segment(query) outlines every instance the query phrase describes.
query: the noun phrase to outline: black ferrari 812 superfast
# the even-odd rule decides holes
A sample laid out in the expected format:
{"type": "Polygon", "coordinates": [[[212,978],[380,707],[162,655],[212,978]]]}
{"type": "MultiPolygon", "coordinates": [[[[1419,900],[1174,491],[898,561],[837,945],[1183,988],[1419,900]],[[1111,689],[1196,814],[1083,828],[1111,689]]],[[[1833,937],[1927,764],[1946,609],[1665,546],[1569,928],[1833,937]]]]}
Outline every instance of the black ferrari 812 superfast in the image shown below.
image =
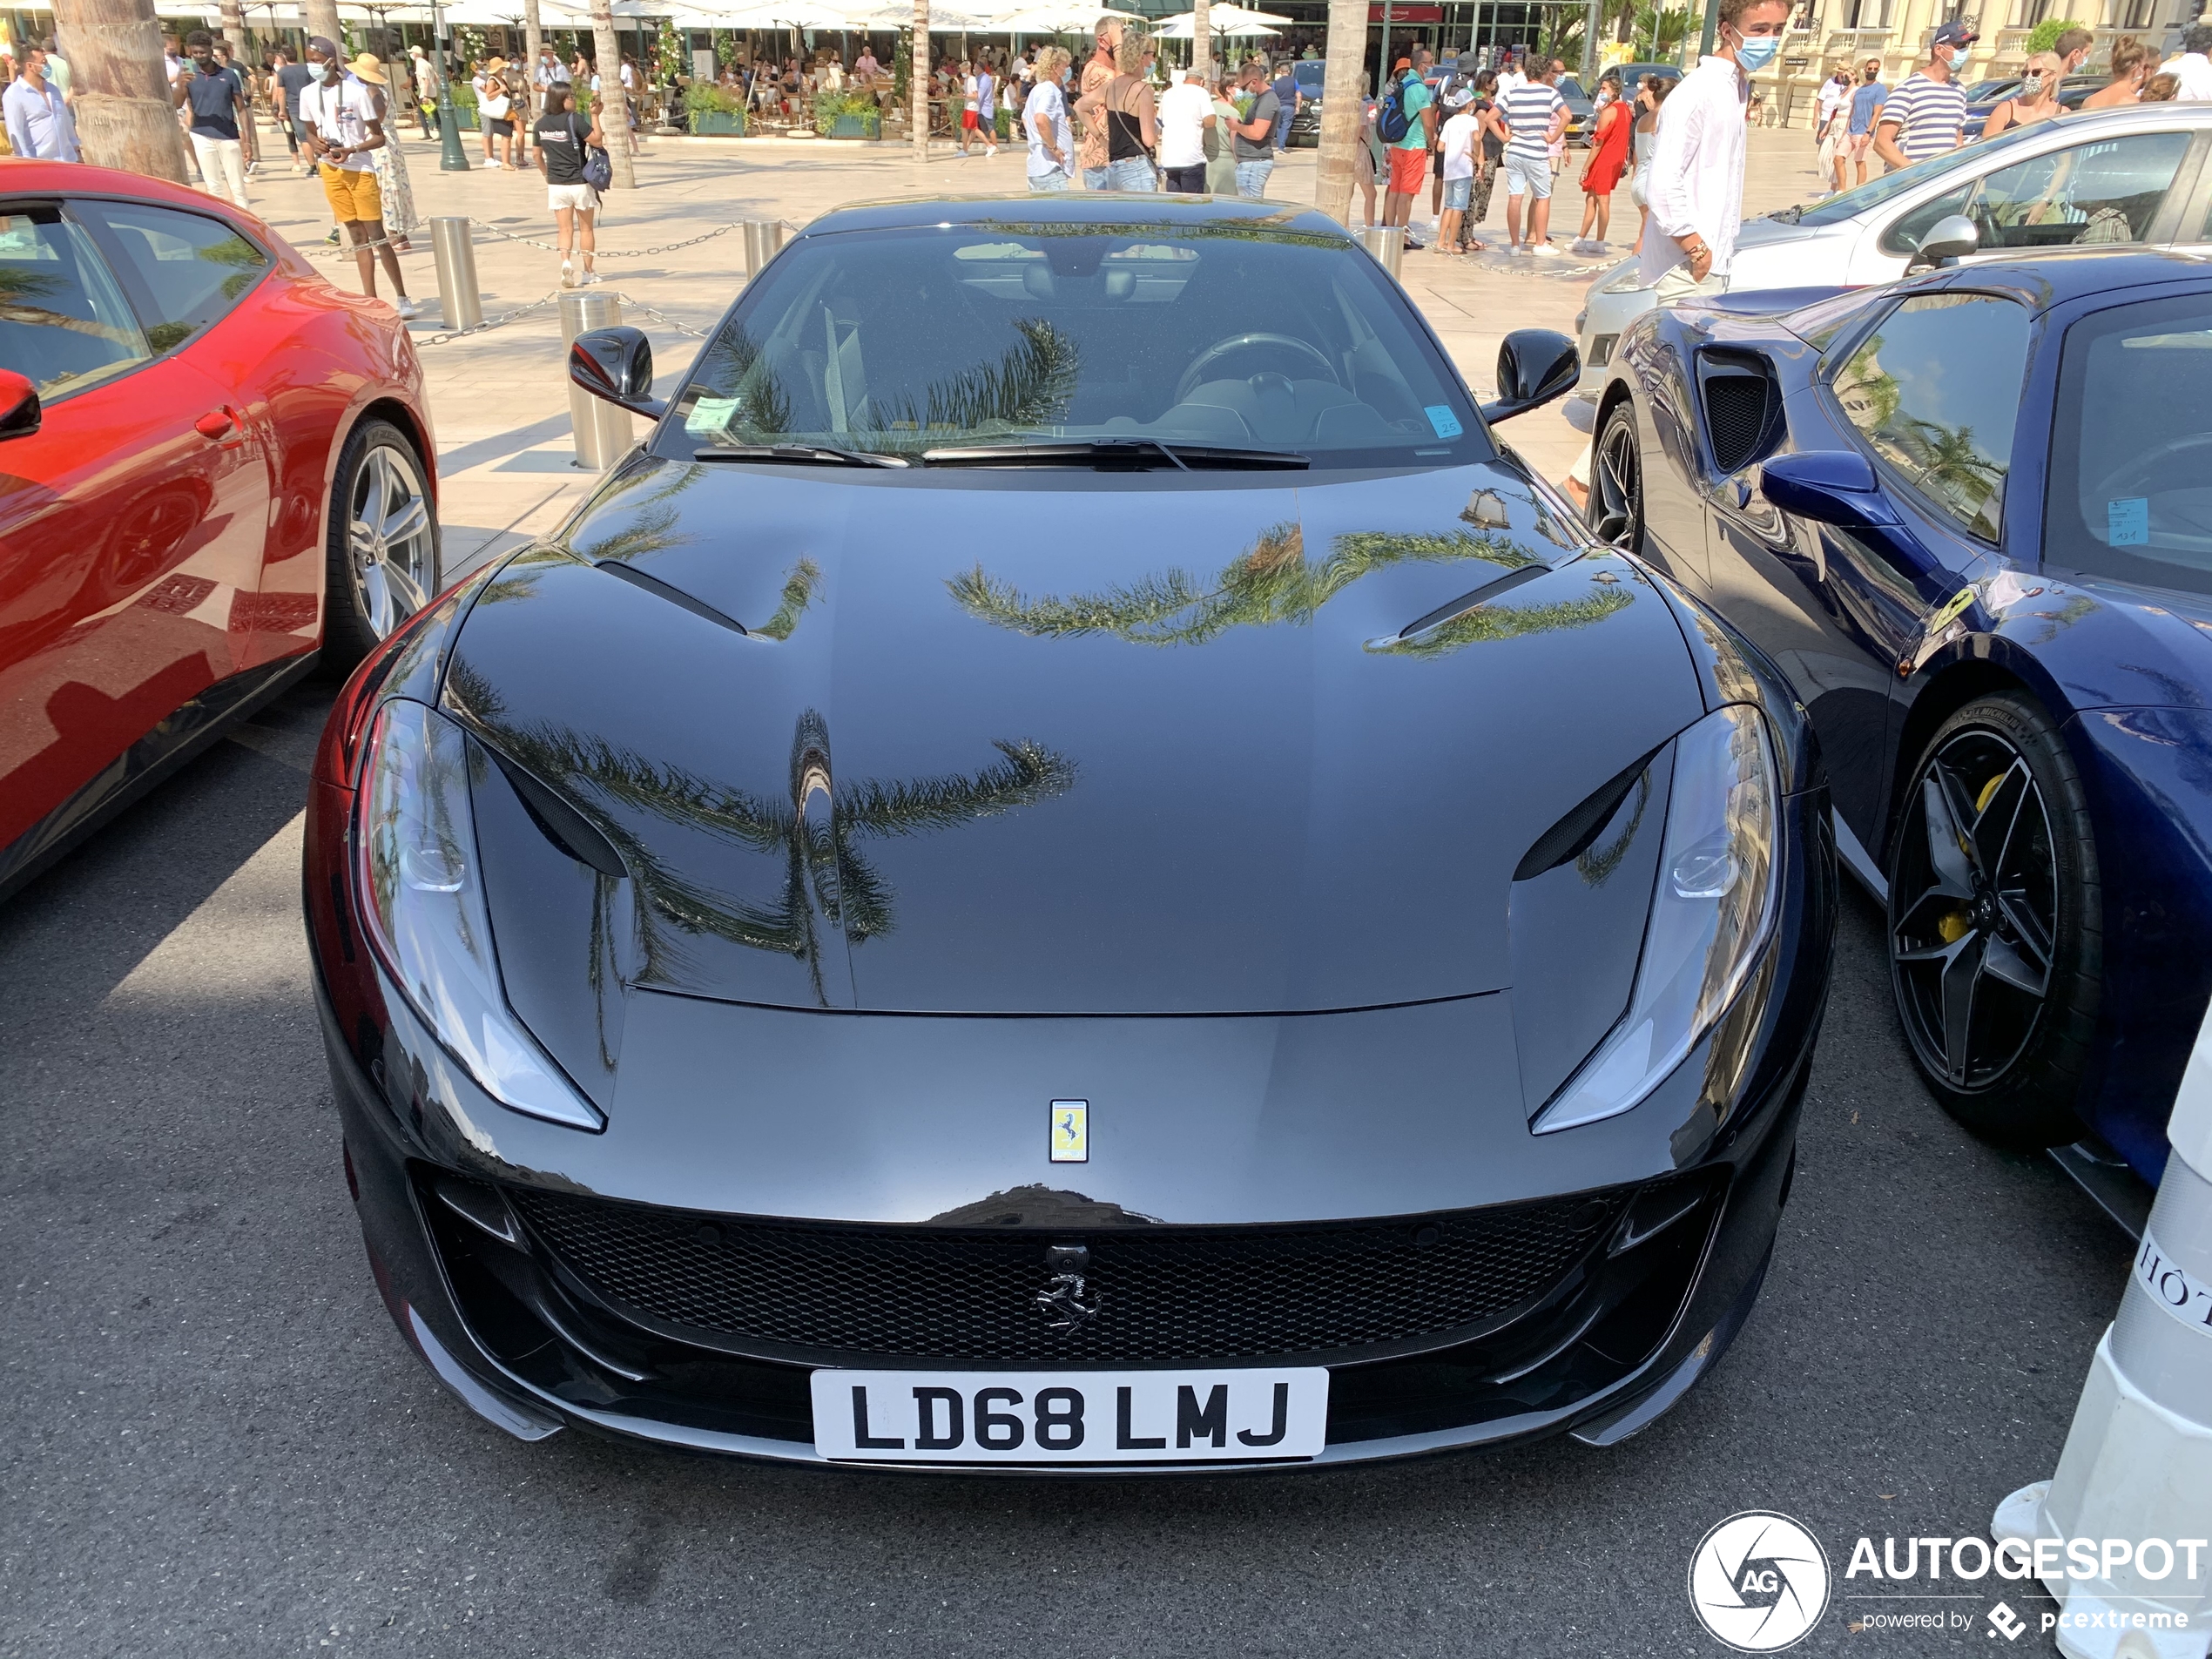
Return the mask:
{"type": "Polygon", "coordinates": [[[751,280],[671,398],[633,330],[580,339],[571,376],[653,424],[563,528],[456,585],[364,664],[334,710],[316,767],[305,890],[347,1166],[377,1284],[408,1341],[479,1414],[526,1439],[566,1427],[799,1462],[1095,1473],[1327,1465],[1564,1432],[1609,1445],[1666,1411],[1724,1350],[1756,1298],[1791,1179],[1797,1113],[1824,995],[1836,890],[1826,791],[1802,711],[1765,660],[1657,571],[1600,543],[1490,428],[1573,386],[1572,345],[1532,330],[1507,340],[1495,402],[1479,408],[1406,295],[1332,221],[1278,205],[1103,196],[861,206],[818,219],[751,280]]]}

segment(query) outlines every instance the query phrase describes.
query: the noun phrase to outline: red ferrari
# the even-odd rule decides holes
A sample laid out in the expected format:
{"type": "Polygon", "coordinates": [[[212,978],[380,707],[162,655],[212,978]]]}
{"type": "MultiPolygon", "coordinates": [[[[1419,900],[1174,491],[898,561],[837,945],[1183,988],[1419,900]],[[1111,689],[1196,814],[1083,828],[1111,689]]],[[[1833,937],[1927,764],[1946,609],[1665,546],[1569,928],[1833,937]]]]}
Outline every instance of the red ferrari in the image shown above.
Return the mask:
{"type": "Polygon", "coordinates": [[[426,602],[441,586],[432,437],[418,358],[391,308],[336,287],[258,219],[203,195],[133,174],[40,160],[0,159],[0,897],[19,886],[76,839],[319,660],[342,670],[426,602]]]}

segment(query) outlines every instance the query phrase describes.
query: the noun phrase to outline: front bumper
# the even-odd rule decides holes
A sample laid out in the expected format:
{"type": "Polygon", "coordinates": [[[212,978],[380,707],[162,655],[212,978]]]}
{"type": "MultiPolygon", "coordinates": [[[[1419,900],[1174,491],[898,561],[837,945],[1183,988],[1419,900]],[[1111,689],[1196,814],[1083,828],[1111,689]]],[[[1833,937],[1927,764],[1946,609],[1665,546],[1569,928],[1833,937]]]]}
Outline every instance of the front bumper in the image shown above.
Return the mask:
{"type": "MultiPolygon", "coordinates": [[[[1789,802],[1801,857],[1790,860],[1770,986],[1742,1070],[1743,1089],[1725,1119],[1672,1138],[1639,1174],[1595,1189],[1517,1199],[1522,1208],[1571,1197],[1602,1209],[1588,1248],[1498,1319],[1435,1339],[1372,1344],[1318,1356],[1332,1372],[1326,1464],[1372,1460],[1568,1433],[1597,1445],[1626,1438],[1669,1406],[1723,1352],[1756,1298],[1794,1166],[1796,1122],[1825,992],[1834,898],[1832,860],[1824,853],[1825,791],[1811,790],[1789,802]]],[[[356,1204],[377,1284],[400,1330],[436,1374],[487,1421],[529,1440],[569,1426],[658,1443],[789,1461],[817,1462],[807,1389],[812,1368],[859,1356],[777,1351],[650,1313],[549,1239],[529,1204],[542,1199],[607,1205],[582,1178],[595,1145],[581,1135],[565,1174],[492,1157],[490,1137],[445,1103],[453,1080],[396,998],[386,1021],[362,1017],[360,971],[324,956],[345,984],[342,1014],[319,978],[325,1033],[356,1204]]],[[[702,1220],[697,1209],[631,1204],[656,1223],[702,1220]]],[[[1676,1123],[1683,1097],[1670,1079],[1647,1104],[1676,1123]]],[[[1213,1463],[1146,1468],[1145,1473],[1222,1472],[1239,1466],[1213,1463]]],[[[1480,1222],[1513,1205],[1483,1205],[1440,1218],[1480,1222]]],[[[1146,1238],[1222,1230],[1142,1228],[1146,1238]]],[[[876,1365],[938,1363],[874,1354],[876,1365]]],[[[1428,1215],[1393,1217],[1393,1224],[1419,1229],[1428,1215]]],[[[1049,1236],[1089,1231],[1079,1219],[1049,1236]]],[[[1703,1069],[1703,1049],[1683,1068],[1703,1069]]]]}

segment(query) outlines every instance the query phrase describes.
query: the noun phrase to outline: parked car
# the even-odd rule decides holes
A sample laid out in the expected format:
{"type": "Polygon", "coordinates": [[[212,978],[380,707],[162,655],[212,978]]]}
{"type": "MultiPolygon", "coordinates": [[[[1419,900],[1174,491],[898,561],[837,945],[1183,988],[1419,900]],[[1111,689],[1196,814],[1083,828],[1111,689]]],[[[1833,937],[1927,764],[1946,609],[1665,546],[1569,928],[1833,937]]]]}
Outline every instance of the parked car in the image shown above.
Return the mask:
{"type": "Polygon", "coordinates": [[[419,363],[390,307],[339,289],[259,219],[192,190],[89,165],[0,158],[0,895],[18,887],[80,836],[318,659],[348,667],[440,586],[434,454],[419,363]]]}
{"type": "Polygon", "coordinates": [[[2090,246],[1957,266],[1870,292],[1841,290],[1777,315],[1781,296],[1750,292],[1639,319],[1625,336],[1602,394],[1591,511],[1597,531],[1647,556],[1708,600],[1789,677],[1810,713],[1831,779],[1843,862],[1885,904],[1892,988],[1912,1053],[1937,1096],[1975,1132],[2011,1146],[2059,1145],[2092,1129],[2155,1184],[2167,1153],[2164,1124],[2212,990],[2212,496],[2202,462],[2212,444],[2212,386],[2202,348],[2212,334],[2212,279],[2198,257],[2090,246]]]}
{"type": "MultiPolygon", "coordinates": [[[[1945,217],[1964,213],[1984,226],[1978,259],[2081,242],[2131,242],[2156,246],[2211,247],[2212,175],[2202,165],[2212,138],[2212,105],[2173,102],[2093,111],[2006,132],[1812,203],[1793,206],[1741,225],[1730,291],[1882,283],[1900,276],[1929,227],[1945,217]]],[[[1584,373],[1569,417],[1588,429],[1620,334],[1655,302],[1632,257],[1595,278],[1577,322],[1584,373]]]]}
{"type": "Polygon", "coordinates": [[[1319,141],[1320,117],[1325,75],[1325,59],[1298,60],[1292,68],[1301,102],[1294,118],[1286,141],[1291,147],[1318,147],[1319,141]]]}
{"type": "Polygon", "coordinates": [[[1790,1181],[1797,1114],[1826,984],[1836,887],[1821,787],[1793,698],[1716,618],[1589,532],[1490,429],[1573,384],[1572,342],[1537,330],[1509,334],[1483,409],[1404,292],[1331,219],[1272,202],[1031,195],[858,206],[817,218],[750,282],[666,401],[636,329],[581,336],[571,376],[654,426],[560,535],[463,583],[361,668],[332,712],[312,790],[305,897],[349,1173],[377,1282],[408,1342],[480,1413],[526,1439],[571,1424],[699,1449],[810,1462],[1102,1469],[1348,1463],[1563,1431],[1609,1445],[1664,1411],[1726,1345],[1757,1292],[1790,1181]]]}
{"type": "Polygon", "coordinates": [[[1590,127],[1595,113],[1594,98],[1573,75],[1562,75],[1554,84],[1568,106],[1568,120],[1562,137],[1569,145],[1586,145],[1588,140],[1590,127]]]}

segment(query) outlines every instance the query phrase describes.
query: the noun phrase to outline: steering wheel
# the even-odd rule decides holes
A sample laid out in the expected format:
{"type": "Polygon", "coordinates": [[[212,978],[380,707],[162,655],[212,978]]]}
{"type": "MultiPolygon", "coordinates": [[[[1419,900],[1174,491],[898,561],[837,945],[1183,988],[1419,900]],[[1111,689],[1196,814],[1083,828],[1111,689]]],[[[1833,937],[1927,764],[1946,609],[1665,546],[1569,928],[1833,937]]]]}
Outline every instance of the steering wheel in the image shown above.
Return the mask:
{"type": "Polygon", "coordinates": [[[2177,458],[2212,448],[2212,433],[2198,433],[2173,439],[2126,462],[2099,486],[2100,491],[2113,499],[2131,495],[2130,486],[2146,485],[2156,480],[2160,472],[2177,458]]]}
{"type": "Polygon", "coordinates": [[[1312,361],[1332,383],[1342,385],[1336,368],[1327,356],[1306,341],[1279,334],[1256,332],[1230,335],[1203,351],[1184,371],[1177,386],[1172,402],[1182,403],[1207,377],[1205,371],[1217,360],[1243,350],[1268,347],[1283,347],[1304,355],[1312,361]]]}

